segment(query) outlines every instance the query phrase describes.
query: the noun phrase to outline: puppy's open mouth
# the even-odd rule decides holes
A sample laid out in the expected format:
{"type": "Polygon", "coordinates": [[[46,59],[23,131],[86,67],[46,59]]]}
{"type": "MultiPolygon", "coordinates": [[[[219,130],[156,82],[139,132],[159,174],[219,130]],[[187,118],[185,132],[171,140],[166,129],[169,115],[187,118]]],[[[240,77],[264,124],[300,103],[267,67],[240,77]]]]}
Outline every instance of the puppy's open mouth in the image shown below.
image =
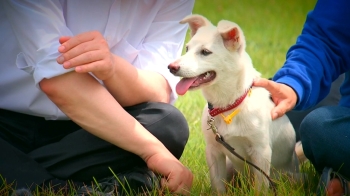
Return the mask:
{"type": "Polygon", "coordinates": [[[216,73],[213,71],[208,71],[198,76],[190,78],[182,78],[178,83],[176,87],[176,90],[177,94],[182,95],[183,95],[190,89],[198,87],[203,84],[211,81],[216,77],[216,73]]]}

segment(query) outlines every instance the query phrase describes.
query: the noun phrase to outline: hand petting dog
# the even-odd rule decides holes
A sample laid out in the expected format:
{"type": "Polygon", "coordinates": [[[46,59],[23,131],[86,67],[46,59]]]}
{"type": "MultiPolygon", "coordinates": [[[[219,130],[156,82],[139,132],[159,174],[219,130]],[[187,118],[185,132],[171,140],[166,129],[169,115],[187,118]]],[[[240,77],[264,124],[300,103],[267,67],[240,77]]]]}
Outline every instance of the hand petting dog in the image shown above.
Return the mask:
{"type": "Polygon", "coordinates": [[[262,78],[258,78],[254,80],[253,85],[254,86],[258,87],[262,87],[266,89],[270,92],[272,99],[276,105],[272,110],[271,112],[271,116],[273,120],[274,120],[282,116],[287,112],[292,109],[293,109],[296,104],[297,100],[297,96],[294,90],[290,87],[288,85],[277,83],[273,81],[262,78]]]}

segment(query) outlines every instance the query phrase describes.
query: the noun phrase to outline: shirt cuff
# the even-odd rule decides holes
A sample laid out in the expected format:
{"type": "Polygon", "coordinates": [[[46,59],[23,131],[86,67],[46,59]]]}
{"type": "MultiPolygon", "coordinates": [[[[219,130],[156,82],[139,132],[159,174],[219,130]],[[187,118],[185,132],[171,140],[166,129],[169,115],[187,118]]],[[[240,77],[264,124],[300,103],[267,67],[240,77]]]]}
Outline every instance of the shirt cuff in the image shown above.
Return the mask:
{"type": "MultiPolygon", "coordinates": [[[[22,52],[17,55],[16,61],[16,65],[19,69],[24,71],[32,75],[34,79],[36,87],[37,86],[40,90],[39,83],[39,82],[45,78],[49,79],[63,74],[74,70],[74,68],[68,69],[63,68],[63,66],[57,63],[56,58],[60,55],[57,50],[57,52],[50,51],[49,49],[45,49],[40,52],[38,52],[38,59],[40,59],[36,62],[24,53],[22,52]],[[46,54],[45,58],[40,58],[40,53],[46,53],[46,54]]],[[[58,48],[58,44],[57,47],[55,48],[58,48]]]]}
{"type": "Polygon", "coordinates": [[[292,88],[295,92],[297,96],[297,102],[294,109],[299,109],[300,100],[304,100],[304,86],[303,88],[302,83],[295,78],[287,76],[285,76],[276,80],[275,81],[275,82],[280,83],[287,85],[292,88]]]}
{"type": "Polygon", "coordinates": [[[170,43],[162,43],[162,45],[158,44],[155,52],[151,52],[154,50],[149,45],[146,50],[141,50],[138,57],[138,61],[135,62],[136,66],[142,69],[156,72],[162,75],[166,79],[168,83],[171,88],[172,92],[170,96],[170,104],[174,104],[178,96],[176,92],[176,86],[180,78],[171,74],[167,67],[171,62],[176,60],[176,59],[180,54],[181,50],[179,50],[180,44],[170,43]]]}

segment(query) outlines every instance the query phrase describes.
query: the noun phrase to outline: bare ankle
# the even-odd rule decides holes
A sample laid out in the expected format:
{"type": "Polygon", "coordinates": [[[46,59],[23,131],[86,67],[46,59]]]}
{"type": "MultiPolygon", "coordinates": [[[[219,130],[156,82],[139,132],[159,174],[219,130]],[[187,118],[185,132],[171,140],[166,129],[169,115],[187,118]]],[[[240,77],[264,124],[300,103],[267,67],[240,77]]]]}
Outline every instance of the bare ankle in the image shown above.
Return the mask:
{"type": "Polygon", "coordinates": [[[338,178],[334,178],[332,179],[331,179],[327,187],[327,196],[342,196],[344,192],[344,188],[343,188],[341,183],[339,179],[338,178]]]}

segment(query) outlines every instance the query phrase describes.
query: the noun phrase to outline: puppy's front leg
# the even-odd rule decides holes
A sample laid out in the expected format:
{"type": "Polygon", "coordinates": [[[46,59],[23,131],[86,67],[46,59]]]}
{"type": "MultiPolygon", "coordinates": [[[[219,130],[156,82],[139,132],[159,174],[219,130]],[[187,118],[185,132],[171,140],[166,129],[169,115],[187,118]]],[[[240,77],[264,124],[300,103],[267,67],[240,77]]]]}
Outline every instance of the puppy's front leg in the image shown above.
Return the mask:
{"type": "Polygon", "coordinates": [[[209,166],[211,184],[214,190],[218,192],[219,193],[225,193],[226,190],[225,185],[225,180],[227,175],[226,172],[226,155],[218,150],[217,151],[214,145],[207,145],[206,150],[206,157],[208,168],[209,166]]]}
{"type": "MultiPolygon", "coordinates": [[[[270,177],[271,158],[272,154],[272,150],[269,145],[264,148],[257,148],[252,152],[251,157],[252,163],[259,167],[260,168],[270,177]]],[[[262,188],[268,188],[269,186],[269,182],[267,178],[259,171],[251,166],[251,171],[253,171],[254,179],[255,184],[258,189],[258,190],[262,190],[262,188]]]]}

